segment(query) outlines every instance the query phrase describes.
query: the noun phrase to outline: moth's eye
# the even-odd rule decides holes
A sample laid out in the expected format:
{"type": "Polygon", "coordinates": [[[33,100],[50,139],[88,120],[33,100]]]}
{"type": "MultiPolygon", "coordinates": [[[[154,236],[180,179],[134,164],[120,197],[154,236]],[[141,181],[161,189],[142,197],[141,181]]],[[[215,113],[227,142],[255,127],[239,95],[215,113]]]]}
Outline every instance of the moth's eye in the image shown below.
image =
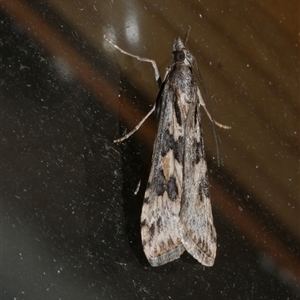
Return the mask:
{"type": "Polygon", "coordinates": [[[184,61],[185,57],[185,55],[183,51],[177,51],[172,54],[174,54],[174,58],[175,62],[180,62],[184,61]]]}

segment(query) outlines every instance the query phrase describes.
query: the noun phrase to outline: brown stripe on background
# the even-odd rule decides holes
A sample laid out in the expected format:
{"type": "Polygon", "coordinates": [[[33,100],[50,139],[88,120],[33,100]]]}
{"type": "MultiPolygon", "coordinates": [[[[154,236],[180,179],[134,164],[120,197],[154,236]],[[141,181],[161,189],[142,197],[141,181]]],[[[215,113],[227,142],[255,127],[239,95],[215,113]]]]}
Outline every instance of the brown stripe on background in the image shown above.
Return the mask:
{"type": "MultiPolygon", "coordinates": [[[[106,107],[130,130],[134,128],[141,119],[145,116],[145,112],[143,112],[136,107],[132,105],[129,98],[122,97],[122,114],[120,114],[119,107],[119,99],[113,91],[117,91],[118,87],[114,85],[87,60],[77,51],[50,25],[39,15],[30,8],[25,2],[18,0],[2,0],[1,4],[5,12],[14,18],[22,27],[25,30],[49,53],[53,56],[62,58],[72,70],[73,73],[82,84],[106,107]]],[[[147,127],[143,126],[135,133],[137,137],[143,141],[147,146],[151,148],[153,144],[153,139],[155,135],[155,123],[150,119],[147,127]]]]}

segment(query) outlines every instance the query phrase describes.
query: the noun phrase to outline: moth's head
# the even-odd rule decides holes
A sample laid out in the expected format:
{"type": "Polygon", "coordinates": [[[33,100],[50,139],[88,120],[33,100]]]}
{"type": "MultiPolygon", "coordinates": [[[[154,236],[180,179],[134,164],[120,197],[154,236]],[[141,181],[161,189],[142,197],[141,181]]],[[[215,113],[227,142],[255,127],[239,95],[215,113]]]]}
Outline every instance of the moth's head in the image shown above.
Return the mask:
{"type": "Polygon", "coordinates": [[[174,42],[173,47],[173,52],[172,52],[175,63],[181,63],[189,66],[192,67],[196,64],[195,59],[187,49],[182,41],[179,37],[177,37],[174,42]]]}

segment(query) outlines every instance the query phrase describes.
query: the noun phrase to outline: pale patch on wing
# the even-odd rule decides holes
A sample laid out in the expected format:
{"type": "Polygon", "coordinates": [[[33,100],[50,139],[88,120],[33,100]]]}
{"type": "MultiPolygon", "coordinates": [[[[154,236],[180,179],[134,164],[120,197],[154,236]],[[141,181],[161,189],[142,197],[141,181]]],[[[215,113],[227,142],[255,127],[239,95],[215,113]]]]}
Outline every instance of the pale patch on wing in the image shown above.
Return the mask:
{"type": "Polygon", "coordinates": [[[162,157],[162,168],[164,176],[167,181],[170,180],[171,177],[174,173],[174,154],[172,150],[171,150],[167,152],[167,154],[162,157]]]}

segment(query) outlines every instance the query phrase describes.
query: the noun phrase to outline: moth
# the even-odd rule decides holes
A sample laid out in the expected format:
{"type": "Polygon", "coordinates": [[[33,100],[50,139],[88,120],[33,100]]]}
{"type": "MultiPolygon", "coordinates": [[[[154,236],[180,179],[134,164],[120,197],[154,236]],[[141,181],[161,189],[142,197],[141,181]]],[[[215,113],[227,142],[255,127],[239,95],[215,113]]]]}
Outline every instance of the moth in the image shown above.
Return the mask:
{"type": "Polygon", "coordinates": [[[230,128],[213,120],[207,109],[196,81],[196,75],[200,79],[201,85],[206,97],[206,92],[195,59],[185,45],[179,37],[175,39],[173,46],[173,53],[174,63],[167,70],[162,84],[157,66],[154,60],[133,55],[120,48],[104,36],[108,42],[121,52],[135,58],[140,61],[150,62],[154,69],[156,80],[160,88],[156,103],[151,110],[139,124],[130,132],[114,142],[121,142],[133,134],[143,123],[149,115],[155,111],[158,119],[157,135],[154,142],[151,169],[145,193],[141,216],[141,236],[144,252],[151,266],[159,266],[178,259],[185,250],[203,265],[212,266],[215,260],[217,245],[217,236],[213,221],[206,161],[205,157],[203,135],[201,125],[200,106],[203,106],[212,123],[224,128],[230,128]]]}

